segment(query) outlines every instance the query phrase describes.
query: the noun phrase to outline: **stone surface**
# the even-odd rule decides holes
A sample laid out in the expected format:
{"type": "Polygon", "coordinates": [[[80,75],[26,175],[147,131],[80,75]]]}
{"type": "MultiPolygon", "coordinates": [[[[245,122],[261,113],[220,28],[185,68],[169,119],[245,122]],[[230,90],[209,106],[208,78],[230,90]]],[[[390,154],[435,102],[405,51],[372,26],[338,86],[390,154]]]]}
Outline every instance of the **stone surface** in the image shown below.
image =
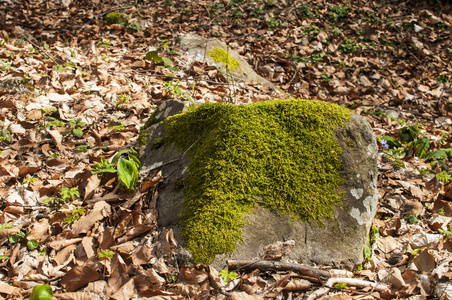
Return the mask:
{"type": "Polygon", "coordinates": [[[223,42],[214,38],[207,39],[193,34],[188,34],[178,37],[175,43],[180,45],[182,50],[187,52],[195,59],[201,61],[205,60],[210,65],[215,65],[224,74],[228,73],[232,75],[232,79],[236,82],[244,81],[247,82],[252,81],[269,88],[276,89],[275,85],[266,79],[258,75],[247,62],[247,61],[236,52],[230,48],[223,42]],[[220,48],[227,52],[229,55],[239,63],[239,67],[235,70],[227,69],[224,63],[214,61],[210,54],[216,48],[220,48]]]}
{"type": "MultiPolygon", "coordinates": [[[[277,241],[295,240],[295,244],[291,252],[287,257],[291,259],[350,268],[361,263],[363,259],[363,249],[368,242],[368,235],[377,206],[378,196],[376,185],[377,177],[377,146],[375,137],[371,128],[365,119],[353,113],[351,120],[343,127],[336,130],[336,134],[339,144],[343,150],[341,157],[344,169],[340,171],[347,183],[341,186],[345,199],[342,206],[335,207],[335,220],[325,220],[324,228],[318,224],[299,221],[293,222],[288,215],[278,215],[261,207],[257,207],[245,217],[250,223],[243,228],[243,242],[238,243],[235,251],[230,255],[218,255],[212,265],[218,268],[223,268],[227,259],[252,259],[262,254],[264,247],[277,241]]],[[[144,172],[149,172],[161,167],[164,176],[168,176],[164,188],[160,189],[157,204],[160,226],[173,229],[176,238],[182,246],[184,242],[181,236],[181,229],[178,224],[178,216],[183,198],[183,192],[176,184],[187,175],[187,166],[190,160],[172,145],[167,149],[153,149],[154,140],[165,136],[165,131],[163,123],[158,123],[146,129],[148,143],[140,152],[144,172]]],[[[164,103],[159,109],[157,116],[163,117],[170,111],[169,116],[183,107],[179,102],[164,103]]]]}

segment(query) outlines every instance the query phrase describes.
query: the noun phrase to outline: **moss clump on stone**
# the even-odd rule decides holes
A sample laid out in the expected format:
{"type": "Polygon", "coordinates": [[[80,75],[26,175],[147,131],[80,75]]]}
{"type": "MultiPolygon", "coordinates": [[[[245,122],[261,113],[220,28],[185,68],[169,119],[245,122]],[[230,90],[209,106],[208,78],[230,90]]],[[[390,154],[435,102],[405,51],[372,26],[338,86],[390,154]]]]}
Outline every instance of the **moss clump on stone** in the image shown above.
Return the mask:
{"type": "Polygon", "coordinates": [[[126,21],[127,19],[122,13],[118,12],[111,12],[106,15],[104,23],[107,25],[118,24],[120,24],[126,21]]]}
{"type": "Polygon", "coordinates": [[[198,263],[210,263],[217,254],[233,252],[242,234],[241,229],[244,225],[244,215],[251,212],[253,207],[259,205],[282,214],[288,214],[295,220],[322,223],[322,219],[334,217],[335,206],[340,205],[343,199],[337,188],[344,182],[339,172],[343,167],[340,159],[341,149],[337,143],[335,130],[345,122],[351,119],[350,111],[340,106],[317,101],[299,100],[293,99],[268,101],[249,105],[237,106],[229,104],[209,103],[169,118],[165,122],[167,131],[166,144],[173,142],[182,152],[192,146],[188,153],[190,160],[188,176],[184,181],[184,201],[180,221],[183,228],[183,236],[188,249],[192,252],[194,261],[198,263]]]}
{"type": "Polygon", "coordinates": [[[209,51],[208,54],[216,63],[223,63],[229,70],[233,71],[233,72],[237,70],[240,66],[239,62],[231,56],[228,52],[221,48],[215,48],[211,50],[213,51],[209,51]]]}
{"type": "Polygon", "coordinates": [[[156,117],[160,110],[156,109],[154,111],[143,126],[141,128],[140,127],[138,140],[139,144],[139,149],[138,151],[140,152],[142,146],[145,146],[147,141],[148,134],[146,133],[146,129],[153,125],[158,123],[160,122],[156,117]]]}

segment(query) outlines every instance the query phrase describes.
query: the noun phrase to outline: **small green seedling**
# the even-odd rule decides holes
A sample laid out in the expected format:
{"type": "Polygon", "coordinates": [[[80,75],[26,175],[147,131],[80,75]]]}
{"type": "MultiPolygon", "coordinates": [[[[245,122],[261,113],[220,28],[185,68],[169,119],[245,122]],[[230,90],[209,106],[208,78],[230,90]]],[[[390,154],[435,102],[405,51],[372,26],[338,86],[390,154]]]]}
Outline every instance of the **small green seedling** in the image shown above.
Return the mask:
{"type": "Polygon", "coordinates": [[[86,125],[86,123],[80,120],[82,119],[79,118],[74,118],[68,122],[69,127],[73,127],[72,132],[76,137],[81,138],[83,135],[83,131],[81,127],[87,126],[86,125]]]}
{"type": "Polygon", "coordinates": [[[414,214],[409,214],[404,217],[404,218],[409,224],[413,224],[412,225],[417,223],[421,221],[418,218],[419,215],[416,213],[412,213],[414,214]]]}
{"type": "Polygon", "coordinates": [[[436,174],[436,178],[442,182],[443,184],[447,184],[452,178],[452,177],[449,173],[445,171],[442,171],[436,174]]]}
{"type": "Polygon", "coordinates": [[[438,231],[446,237],[450,236],[451,234],[452,236],[452,232],[448,230],[446,230],[438,229],[438,231]]]}
{"type": "Polygon", "coordinates": [[[445,213],[444,208],[440,208],[437,212],[439,215],[443,215],[444,217],[445,213]]]}
{"type": "Polygon", "coordinates": [[[20,231],[16,233],[11,235],[10,237],[9,235],[9,240],[11,244],[13,244],[17,243],[21,241],[25,238],[25,233],[21,231],[20,231]]]}
{"type": "Polygon", "coordinates": [[[181,89],[179,85],[180,81],[179,80],[175,83],[168,81],[164,82],[164,88],[171,94],[177,98],[181,98],[183,100],[192,100],[191,96],[187,93],[181,89]]]}
{"type": "Polygon", "coordinates": [[[115,169],[113,164],[109,161],[103,158],[101,158],[100,162],[95,162],[93,166],[92,174],[107,173],[116,173],[116,169],[115,169]]]}
{"type": "Polygon", "coordinates": [[[112,126],[107,129],[111,130],[115,130],[119,132],[120,131],[125,128],[126,128],[126,124],[122,121],[118,123],[120,124],[118,125],[112,126]]]}
{"type": "Polygon", "coordinates": [[[110,41],[108,40],[103,40],[101,41],[100,41],[96,44],[98,47],[111,48],[112,46],[110,45],[110,41]]]}
{"type": "Polygon", "coordinates": [[[150,51],[145,55],[145,59],[148,60],[152,61],[155,65],[162,65],[166,68],[172,71],[174,71],[178,69],[176,67],[172,67],[172,60],[168,58],[160,56],[158,51],[156,50],[152,50],[154,51],[150,51]]]}
{"type": "Polygon", "coordinates": [[[23,184],[32,185],[37,178],[33,176],[31,176],[28,178],[23,179],[23,184]]]}
{"type": "Polygon", "coordinates": [[[0,224],[0,231],[3,231],[1,230],[11,228],[14,227],[10,224],[0,224]]]}
{"type": "Polygon", "coordinates": [[[49,127],[53,129],[58,127],[62,127],[65,126],[65,122],[49,116],[47,122],[46,121],[45,127],[49,127]]]}
{"type": "Polygon", "coordinates": [[[350,288],[345,284],[347,283],[345,283],[341,282],[343,283],[338,283],[334,285],[334,288],[337,289],[346,289],[350,288]]]}
{"type": "Polygon", "coordinates": [[[416,256],[418,252],[419,252],[424,248],[419,248],[417,249],[410,249],[407,251],[410,255],[415,256],[416,256]]]}
{"type": "Polygon", "coordinates": [[[45,205],[51,202],[55,203],[58,202],[62,202],[71,201],[75,200],[75,196],[80,197],[78,189],[78,187],[68,188],[69,187],[65,187],[60,189],[59,193],[60,197],[51,197],[44,200],[43,199],[43,204],[45,205]]]}
{"type": "Polygon", "coordinates": [[[230,280],[234,280],[237,279],[237,273],[233,272],[228,272],[228,270],[226,269],[224,269],[219,272],[219,275],[226,283],[230,281],[230,280]]]}
{"type": "Polygon", "coordinates": [[[105,249],[103,250],[98,253],[98,257],[101,258],[111,259],[113,257],[114,253],[115,252],[108,249],[105,249]]]}
{"type": "Polygon", "coordinates": [[[67,215],[65,221],[63,221],[67,224],[71,224],[76,221],[80,219],[83,214],[85,213],[85,209],[83,208],[77,208],[79,209],[72,210],[70,214],[67,215]]]}
{"type": "Polygon", "coordinates": [[[59,194],[60,192],[61,197],[63,200],[64,201],[68,200],[73,201],[75,198],[75,196],[80,197],[78,189],[78,187],[73,187],[71,188],[65,187],[61,189],[60,188],[59,194]]]}

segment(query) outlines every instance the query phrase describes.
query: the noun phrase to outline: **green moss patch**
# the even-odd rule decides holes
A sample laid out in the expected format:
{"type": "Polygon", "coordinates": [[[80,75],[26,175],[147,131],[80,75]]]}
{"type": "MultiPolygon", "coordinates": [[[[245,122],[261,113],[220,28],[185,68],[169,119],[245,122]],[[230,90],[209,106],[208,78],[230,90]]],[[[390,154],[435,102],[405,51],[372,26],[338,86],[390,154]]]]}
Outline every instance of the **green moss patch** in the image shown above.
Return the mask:
{"type": "Polygon", "coordinates": [[[228,52],[221,48],[215,48],[211,50],[213,51],[208,52],[209,56],[217,63],[222,63],[233,72],[240,68],[240,63],[229,54],[228,52]]]}
{"type": "Polygon", "coordinates": [[[190,148],[187,154],[190,158],[189,171],[184,183],[184,201],[180,221],[183,228],[183,237],[196,263],[210,263],[217,254],[233,252],[242,234],[241,228],[245,225],[244,215],[251,212],[253,207],[259,205],[282,214],[288,214],[295,220],[322,223],[322,219],[334,217],[334,207],[341,204],[343,199],[337,188],[344,182],[339,172],[343,167],[340,159],[341,149],[337,143],[335,130],[345,122],[351,119],[351,111],[339,106],[318,101],[294,100],[277,100],[239,106],[217,103],[209,103],[168,118],[165,122],[167,133],[165,144],[175,143],[176,147],[183,151],[190,148]]]}
{"type": "Polygon", "coordinates": [[[123,14],[119,12],[111,12],[106,15],[104,23],[107,25],[118,24],[120,24],[126,21],[127,19],[127,17],[123,14]]]}

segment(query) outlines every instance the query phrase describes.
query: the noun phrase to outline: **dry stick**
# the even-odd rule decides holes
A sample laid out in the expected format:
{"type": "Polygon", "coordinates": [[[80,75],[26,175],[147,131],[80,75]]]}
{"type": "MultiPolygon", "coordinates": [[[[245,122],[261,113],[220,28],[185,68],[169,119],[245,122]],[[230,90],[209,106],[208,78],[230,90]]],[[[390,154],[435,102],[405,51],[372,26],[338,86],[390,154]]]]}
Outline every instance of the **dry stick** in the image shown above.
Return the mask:
{"type": "Polygon", "coordinates": [[[132,6],[123,6],[125,7],[121,7],[113,9],[107,10],[107,11],[100,14],[97,16],[103,16],[108,14],[108,13],[117,11],[122,10],[128,9],[134,7],[132,6]]]}
{"type": "Polygon", "coordinates": [[[329,288],[323,287],[322,287],[310,293],[303,298],[303,299],[308,300],[314,300],[323,296],[329,292],[330,290],[329,288]]]}
{"type": "Polygon", "coordinates": [[[360,288],[371,286],[373,289],[373,291],[384,291],[389,289],[389,286],[385,284],[377,283],[358,279],[352,278],[330,278],[326,281],[325,286],[329,288],[334,288],[334,285],[338,283],[344,283],[348,285],[349,286],[354,286],[360,288]]]}
{"type": "Polygon", "coordinates": [[[317,269],[311,267],[282,262],[262,260],[263,261],[239,260],[232,260],[227,262],[229,269],[241,269],[250,271],[256,269],[264,270],[287,271],[291,271],[298,272],[303,275],[307,276],[313,279],[313,281],[320,283],[324,280],[329,278],[330,276],[329,272],[325,270],[317,269]]]}
{"type": "Polygon", "coordinates": [[[57,65],[61,65],[61,64],[57,62],[55,57],[50,54],[45,50],[41,48],[41,47],[37,45],[29,39],[23,34],[22,33],[22,37],[23,37],[36,48],[38,48],[38,50],[46,55],[54,61],[57,65]]]}

